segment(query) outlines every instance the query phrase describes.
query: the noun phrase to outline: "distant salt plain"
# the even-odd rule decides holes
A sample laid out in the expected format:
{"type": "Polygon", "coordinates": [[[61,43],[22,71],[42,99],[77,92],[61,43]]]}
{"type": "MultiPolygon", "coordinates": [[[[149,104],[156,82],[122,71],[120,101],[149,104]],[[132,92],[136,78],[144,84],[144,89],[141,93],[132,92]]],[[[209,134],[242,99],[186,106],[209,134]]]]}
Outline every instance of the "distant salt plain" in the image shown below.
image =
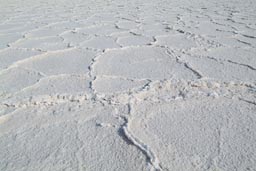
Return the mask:
{"type": "Polygon", "coordinates": [[[133,0],[129,1],[121,0],[36,0],[0,0],[0,171],[9,171],[140,171],[145,170],[168,171],[256,171],[256,165],[256,3],[252,0],[239,1],[235,0],[181,0],[133,0]]]}

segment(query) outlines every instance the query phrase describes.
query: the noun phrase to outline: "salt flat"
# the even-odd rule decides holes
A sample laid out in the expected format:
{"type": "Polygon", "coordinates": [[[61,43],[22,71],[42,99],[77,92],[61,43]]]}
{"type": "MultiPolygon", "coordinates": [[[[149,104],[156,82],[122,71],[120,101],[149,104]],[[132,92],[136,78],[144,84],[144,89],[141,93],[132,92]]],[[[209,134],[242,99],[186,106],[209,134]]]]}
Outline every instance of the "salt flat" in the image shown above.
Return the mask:
{"type": "Polygon", "coordinates": [[[252,0],[225,0],[221,1],[213,0],[133,0],[129,1],[121,0],[36,0],[0,0],[0,171],[7,171],[113,171],[139,171],[143,170],[170,171],[256,171],[256,3],[252,0]]]}

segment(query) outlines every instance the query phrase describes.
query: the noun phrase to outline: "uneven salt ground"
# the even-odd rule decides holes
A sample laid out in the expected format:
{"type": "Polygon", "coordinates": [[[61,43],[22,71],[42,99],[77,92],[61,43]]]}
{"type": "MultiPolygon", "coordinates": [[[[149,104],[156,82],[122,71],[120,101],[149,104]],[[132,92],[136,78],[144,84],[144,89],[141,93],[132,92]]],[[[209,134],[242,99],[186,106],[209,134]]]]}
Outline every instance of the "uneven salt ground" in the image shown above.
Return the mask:
{"type": "Polygon", "coordinates": [[[0,0],[0,170],[6,171],[65,170],[147,170],[238,171],[256,171],[256,157],[255,153],[256,129],[256,62],[255,58],[256,32],[256,6],[252,0],[198,1],[191,0],[175,1],[154,0],[124,1],[119,0],[73,1],[18,1],[14,0],[6,1],[0,0]]]}

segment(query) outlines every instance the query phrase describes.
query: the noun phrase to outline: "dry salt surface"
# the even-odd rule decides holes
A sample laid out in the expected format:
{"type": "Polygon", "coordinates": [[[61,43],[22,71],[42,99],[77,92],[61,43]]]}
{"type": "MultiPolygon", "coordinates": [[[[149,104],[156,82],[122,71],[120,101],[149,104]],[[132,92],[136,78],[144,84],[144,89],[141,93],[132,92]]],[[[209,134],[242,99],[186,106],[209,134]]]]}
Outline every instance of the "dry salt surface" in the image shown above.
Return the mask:
{"type": "Polygon", "coordinates": [[[130,0],[4,0],[0,0],[0,171],[7,171],[169,171],[256,171],[256,4],[254,0],[130,0]]]}

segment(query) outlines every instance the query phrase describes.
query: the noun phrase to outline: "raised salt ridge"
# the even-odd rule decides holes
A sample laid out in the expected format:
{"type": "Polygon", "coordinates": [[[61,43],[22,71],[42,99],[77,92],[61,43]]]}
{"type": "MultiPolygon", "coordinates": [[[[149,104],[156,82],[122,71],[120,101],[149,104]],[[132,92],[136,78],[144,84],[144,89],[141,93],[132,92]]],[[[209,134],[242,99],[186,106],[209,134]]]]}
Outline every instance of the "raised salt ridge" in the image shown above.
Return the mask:
{"type": "Polygon", "coordinates": [[[256,165],[256,19],[256,3],[252,0],[239,1],[235,0],[116,0],[22,0],[0,0],[0,171],[115,171],[246,171],[256,171],[256,165]]]}

